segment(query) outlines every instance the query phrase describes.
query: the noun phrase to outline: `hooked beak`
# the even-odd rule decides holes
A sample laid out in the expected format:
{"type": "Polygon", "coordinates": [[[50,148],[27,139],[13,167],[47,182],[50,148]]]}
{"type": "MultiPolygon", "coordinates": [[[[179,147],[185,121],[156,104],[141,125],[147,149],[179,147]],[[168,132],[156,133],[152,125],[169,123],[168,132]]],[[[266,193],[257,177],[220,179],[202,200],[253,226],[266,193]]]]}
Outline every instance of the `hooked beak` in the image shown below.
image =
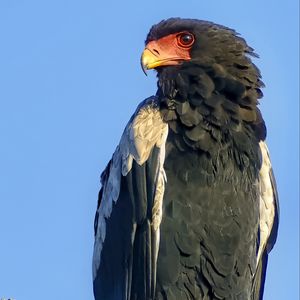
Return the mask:
{"type": "Polygon", "coordinates": [[[184,54],[176,52],[176,49],[169,47],[161,47],[158,41],[150,41],[146,46],[142,54],[140,59],[141,67],[143,71],[147,76],[146,71],[152,69],[163,66],[173,66],[179,64],[185,60],[189,60],[190,58],[189,54],[184,54]]]}
{"type": "Polygon", "coordinates": [[[147,72],[146,72],[148,69],[148,62],[149,58],[147,56],[146,47],[142,54],[140,60],[140,64],[143,71],[146,76],[147,76],[147,72]]]}
{"type": "Polygon", "coordinates": [[[146,70],[154,69],[161,66],[165,66],[178,65],[183,60],[179,57],[165,57],[159,54],[160,53],[156,50],[155,52],[147,47],[146,47],[143,52],[140,60],[141,66],[142,69],[146,76],[147,76],[146,70]]]}
{"type": "Polygon", "coordinates": [[[165,65],[169,65],[172,63],[166,63],[171,61],[171,59],[169,58],[165,58],[161,57],[161,56],[157,50],[155,50],[155,52],[147,47],[146,47],[143,52],[140,60],[142,69],[146,76],[148,76],[147,75],[146,71],[161,66],[165,65]]]}

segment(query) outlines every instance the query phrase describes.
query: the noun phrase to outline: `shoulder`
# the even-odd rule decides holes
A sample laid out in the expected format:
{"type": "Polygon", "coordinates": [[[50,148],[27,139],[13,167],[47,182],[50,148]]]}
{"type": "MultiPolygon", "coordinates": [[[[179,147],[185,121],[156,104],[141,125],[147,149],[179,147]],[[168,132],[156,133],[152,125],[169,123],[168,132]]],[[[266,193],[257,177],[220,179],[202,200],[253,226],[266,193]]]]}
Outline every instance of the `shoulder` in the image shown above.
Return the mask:
{"type": "Polygon", "coordinates": [[[269,151],[267,145],[265,141],[261,141],[259,145],[260,147],[262,158],[262,163],[259,175],[260,191],[260,233],[261,239],[259,253],[258,258],[265,249],[269,253],[274,245],[276,241],[278,229],[279,215],[279,203],[277,190],[275,178],[273,172],[269,151]]]}
{"type": "Polygon", "coordinates": [[[157,97],[153,96],[140,103],[134,114],[131,118],[126,127],[121,138],[119,145],[115,151],[119,151],[122,157],[122,175],[125,176],[130,170],[133,159],[137,164],[142,165],[149,157],[150,153],[155,146],[161,148],[166,140],[168,129],[168,125],[164,122],[161,114],[157,97]]]}
{"type": "Polygon", "coordinates": [[[164,156],[166,139],[168,134],[168,125],[163,120],[159,108],[158,99],[154,96],[153,96],[141,102],[127,124],[120,140],[120,142],[107,166],[101,176],[101,182],[103,189],[103,195],[101,200],[98,204],[98,209],[100,206],[100,202],[110,203],[107,208],[105,206],[104,213],[107,218],[110,215],[112,207],[112,203],[117,201],[120,191],[121,177],[127,175],[131,170],[134,162],[135,163],[141,166],[148,160],[152,150],[155,147],[159,148],[161,154],[160,155],[159,160],[163,160],[164,156]],[[108,200],[104,201],[102,200],[108,198],[108,200]]]}

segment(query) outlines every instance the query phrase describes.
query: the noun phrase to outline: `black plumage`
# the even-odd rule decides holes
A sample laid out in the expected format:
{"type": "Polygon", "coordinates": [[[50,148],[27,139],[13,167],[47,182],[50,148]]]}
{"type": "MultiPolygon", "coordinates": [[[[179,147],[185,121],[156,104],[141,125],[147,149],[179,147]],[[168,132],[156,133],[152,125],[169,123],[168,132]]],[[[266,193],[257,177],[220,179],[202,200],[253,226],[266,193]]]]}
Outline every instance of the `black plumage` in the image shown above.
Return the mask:
{"type": "MultiPolygon", "coordinates": [[[[110,163],[102,176],[102,184],[95,221],[94,286],[95,299],[118,300],[139,300],[230,299],[262,300],[268,254],[275,243],[278,224],[278,206],[276,188],[267,150],[264,142],[266,135],[265,123],[257,106],[263,85],[259,71],[249,58],[258,56],[234,30],[206,21],[172,18],[153,26],[146,40],[146,49],[153,41],[158,43],[175,34],[187,33],[193,35],[195,42],[189,49],[189,59],[183,59],[179,62],[166,64],[165,56],[162,65],[155,65],[158,73],[158,89],[156,95],[141,104],[127,126],[120,143],[110,163]],[[271,211],[264,210],[262,203],[271,205],[271,211]]],[[[149,47],[151,54],[162,55],[158,50],[149,47]]]]}

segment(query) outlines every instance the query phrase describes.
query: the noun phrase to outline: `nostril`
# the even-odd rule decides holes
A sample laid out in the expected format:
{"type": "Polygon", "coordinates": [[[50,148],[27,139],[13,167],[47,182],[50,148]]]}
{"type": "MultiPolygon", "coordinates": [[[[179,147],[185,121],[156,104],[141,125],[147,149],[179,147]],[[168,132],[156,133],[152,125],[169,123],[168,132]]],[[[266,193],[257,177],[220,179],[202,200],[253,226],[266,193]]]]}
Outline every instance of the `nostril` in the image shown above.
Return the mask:
{"type": "Polygon", "coordinates": [[[154,49],[153,48],[153,52],[155,52],[158,56],[160,54],[158,50],[154,49]]]}

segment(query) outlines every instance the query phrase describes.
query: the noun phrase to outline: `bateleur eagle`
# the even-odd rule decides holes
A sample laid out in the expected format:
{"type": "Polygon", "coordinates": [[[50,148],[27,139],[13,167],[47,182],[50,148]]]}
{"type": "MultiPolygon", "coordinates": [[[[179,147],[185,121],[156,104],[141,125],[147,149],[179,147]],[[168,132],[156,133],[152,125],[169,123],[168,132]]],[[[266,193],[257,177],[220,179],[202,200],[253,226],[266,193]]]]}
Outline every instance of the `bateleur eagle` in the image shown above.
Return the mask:
{"type": "Polygon", "coordinates": [[[101,176],[102,187],[100,191],[94,226],[95,236],[93,263],[93,284],[95,300],[176,300],[193,299],[262,300],[268,256],[276,240],[278,225],[278,200],[275,181],[266,144],[266,127],[260,111],[257,107],[263,85],[259,69],[251,62],[251,57],[257,57],[253,50],[234,30],[210,22],[191,19],[170,18],[152,26],[145,42],[146,46],[141,58],[143,70],[153,69],[157,70],[158,86],[157,94],[143,101],[132,116],[110,161],[101,176]]]}

